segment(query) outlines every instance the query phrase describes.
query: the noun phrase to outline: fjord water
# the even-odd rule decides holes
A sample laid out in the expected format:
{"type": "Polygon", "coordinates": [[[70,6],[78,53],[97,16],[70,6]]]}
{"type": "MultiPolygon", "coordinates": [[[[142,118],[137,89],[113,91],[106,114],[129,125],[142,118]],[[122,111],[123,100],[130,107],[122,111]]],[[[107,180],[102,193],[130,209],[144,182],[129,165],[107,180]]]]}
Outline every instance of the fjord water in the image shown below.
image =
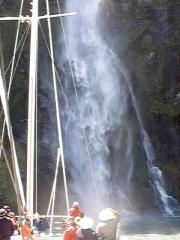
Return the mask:
{"type": "Polygon", "coordinates": [[[162,172],[156,165],[156,159],[153,147],[147,132],[144,127],[139,108],[131,86],[129,78],[120,62],[117,69],[116,63],[116,57],[112,54],[105,41],[101,36],[99,22],[101,16],[99,14],[100,1],[96,0],[86,1],[82,0],[74,1],[70,0],[66,2],[66,9],[68,12],[77,11],[78,13],[76,17],[65,18],[64,23],[67,40],[68,49],[72,70],[68,66],[68,59],[66,51],[61,49],[61,58],[59,61],[64,81],[63,82],[64,91],[68,99],[68,106],[63,107],[61,115],[62,115],[64,128],[64,150],[66,162],[66,166],[71,177],[69,185],[72,192],[71,199],[77,198],[81,202],[82,208],[87,209],[93,204],[90,212],[96,212],[101,208],[109,206],[115,207],[122,212],[135,211],[138,205],[138,196],[141,195],[141,202],[143,198],[143,187],[137,184],[133,181],[136,162],[140,159],[146,166],[148,173],[149,191],[152,196],[152,201],[163,213],[173,216],[176,202],[173,198],[166,193],[162,172]],[[135,153],[137,146],[138,141],[139,150],[138,157],[135,153]],[[62,61],[62,51],[64,57],[62,61]]]}
{"type": "Polygon", "coordinates": [[[121,240],[132,240],[136,239],[141,240],[147,239],[145,240],[179,240],[180,238],[180,218],[178,217],[166,217],[160,216],[154,213],[153,214],[151,213],[152,214],[141,216],[136,216],[133,218],[128,218],[124,219],[121,223],[121,240]]]}

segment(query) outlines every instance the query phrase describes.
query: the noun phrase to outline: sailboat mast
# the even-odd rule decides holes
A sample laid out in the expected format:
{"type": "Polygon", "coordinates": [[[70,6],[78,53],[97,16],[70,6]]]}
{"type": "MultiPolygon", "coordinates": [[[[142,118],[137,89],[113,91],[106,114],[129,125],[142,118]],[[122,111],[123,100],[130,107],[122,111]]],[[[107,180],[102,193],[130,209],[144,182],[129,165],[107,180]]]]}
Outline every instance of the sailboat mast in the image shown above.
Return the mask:
{"type": "Polygon", "coordinates": [[[32,3],[32,7],[31,28],[30,51],[30,59],[29,80],[29,89],[28,110],[28,129],[27,150],[27,176],[26,197],[26,205],[27,209],[32,221],[34,206],[34,170],[35,146],[35,111],[36,101],[37,69],[37,62],[38,40],[38,0],[33,0],[32,3]]]}

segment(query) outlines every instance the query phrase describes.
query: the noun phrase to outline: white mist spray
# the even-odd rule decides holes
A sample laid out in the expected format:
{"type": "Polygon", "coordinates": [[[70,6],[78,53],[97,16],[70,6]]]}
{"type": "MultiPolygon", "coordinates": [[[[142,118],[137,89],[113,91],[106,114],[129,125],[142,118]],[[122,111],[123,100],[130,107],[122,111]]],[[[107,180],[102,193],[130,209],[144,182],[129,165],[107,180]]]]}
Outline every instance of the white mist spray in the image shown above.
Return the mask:
{"type": "MultiPolygon", "coordinates": [[[[73,178],[72,188],[77,193],[80,201],[86,209],[93,203],[94,208],[99,208],[112,206],[111,185],[110,179],[112,174],[111,169],[111,159],[109,147],[109,135],[119,129],[123,123],[125,114],[127,110],[127,100],[128,96],[126,83],[119,79],[118,73],[114,70],[112,57],[109,53],[106,45],[99,35],[97,27],[97,14],[100,1],[67,1],[66,7],[68,11],[78,11],[77,17],[66,19],[65,26],[68,42],[68,48],[75,76],[76,85],[80,110],[82,115],[83,123],[82,123],[77,110],[77,100],[73,94],[69,97],[70,107],[68,129],[65,134],[66,136],[65,148],[69,145],[69,149],[65,150],[67,159],[67,167],[70,171],[73,178]],[[84,128],[87,138],[92,164],[93,171],[95,178],[95,186],[93,186],[92,175],[88,170],[89,162],[82,132],[82,127],[84,128]],[[96,199],[95,188],[97,188],[98,195],[98,199],[96,199]]],[[[128,160],[127,169],[125,169],[126,175],[126,182],[130,182],[133,167],[133,163],[131,155],[132,142],[131,138],[131,134],[127,129],[129,141],[128,142],[129,146],[125,148],[125,155],[128,160]]],[[[125,191],[121,190],[120,183],[117,183],[117,194],[125,205],[131,205],[126,195],[125,191]]],[[[72,83],[68,77],[65,81],[65,87],[67,93],[72,92],[72,83]]],[[[116,142],[118,149],[122,138],[121,136],[116,142]]],[[[121,156],[118,157],[120,162],[121,156]]]]}

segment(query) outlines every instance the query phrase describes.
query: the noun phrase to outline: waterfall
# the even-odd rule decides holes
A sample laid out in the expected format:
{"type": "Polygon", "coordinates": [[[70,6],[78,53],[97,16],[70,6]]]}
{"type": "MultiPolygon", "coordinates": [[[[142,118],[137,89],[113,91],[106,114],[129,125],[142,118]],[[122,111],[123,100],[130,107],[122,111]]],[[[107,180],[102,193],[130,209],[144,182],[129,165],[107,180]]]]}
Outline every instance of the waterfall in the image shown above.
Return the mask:
{"type": "MultiPolygon", "coordinates": [[[[63,81],[62,82],[64,92],[69,102],[62,107],[61,115],[63,124],[64,149],[67,173],[70,177],[69,184],[69,190],[71,193],[70,201],[78,200],[84,210],[85,208],[87,214],[97,213],[101,208],[110,206],[119,209],[135,211],[136,194],[133,180],[135,158],[133,153],[135,142],[137,141],[135,132],[138,131],[147,161],[147,166],[151,181],[152,187],[157,198],[161,202],[161,206],[167,214],[173,215],[169,199],[176,201],[166,193],[163,181],[162,173],[159,168],[155,165],[155,156],[152,144],[143,124],[135,97],[127,74],[120,61],[117,69],[117,58],[111,51],[101,36],[98,28],[99,17],[98,12],[100,1],[96,0],[66,0],[66,12],[77,11],[78,16],[66,18],[64,22],[68,48],[74,76],[71,76],[71,71],[65,49],[61,47],[56,53],[56,57],[63,81]],[[130,111],[130,100],[132,103],[135,114],[130,111]],[[139,126],[137,131],[134,118],[136,118],[139,126]],[[86,137],[86,142],[84,136],[84,132],[86,137]]],[[[64,101],[61,92],[60,99],[64,101]]]]}
{"type": "Polygon", "coordinates": [[[65,23],[65,27],[67,36],[68,48],[75,77],[75,81],[78,97],[78,102],[74,93],[73,86],[67,65],[67,58],[63,61],[59,59],[64,75],[64,88],[68,98],[70,109],[64,109],[62,115],[66,124],[65,139],[64,145],[65,147],[65,153],[66,165],[73,179],[71,186],[84,208],[88,209],[93,201],[93,207],[97,207],[96,211],[102,208],[114,205],[114,191],[117,199],[116,205],[122,205],[128,208],[133,208],[128,196],[129,187],[133,170],[133,157],[131,153],[132,145],[132,135],[125,118],[128,113],[128,100],[127,85],[113,66],[113,57],[109,54],[107,46],[101,37],[98,30],[98,9],[100,1],[78,1],[67,1],[66,7],[66,11],[77,11],[78,15],[74,18],[66,18],[65,23]],[[113,142],[113,148],[116,149],[116,154],[112,155],[110,148],[111,144],[111,138],[118,132],[120,133],[113,142]],[[89,160],[86,148],[82,128],[85,130],[90,154],[89,160]],[[95,183],[94,185],[92,173],[89,170],[89,166],[91,160],[95,183]],[[118,153],[121,144],[125,145],[121,155],[118,153]],[[111,164],[116,158],[116,164],[113,170],[111,164]],[[79,118],[78,103],[83,121],[79,118]],[[96,190],[98,193],[98,200],[96,197],[96,190]],[[122,173],[118,173],[118,168],[122,173]]]}

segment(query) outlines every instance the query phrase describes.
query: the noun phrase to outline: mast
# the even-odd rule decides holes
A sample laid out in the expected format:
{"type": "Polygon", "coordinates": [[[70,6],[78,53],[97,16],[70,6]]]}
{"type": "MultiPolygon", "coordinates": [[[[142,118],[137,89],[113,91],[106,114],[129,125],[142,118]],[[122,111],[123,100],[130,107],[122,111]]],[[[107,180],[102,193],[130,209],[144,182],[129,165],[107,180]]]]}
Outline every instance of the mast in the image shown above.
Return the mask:
{"type": "Polygon", "coordinates": [[[28,129],[27,150],[27,177],[26,198],[26,204],[27,210],[32,220],[33,215],[34,203],[33,205],[34,199],[34,158],[35,152],[34,154],[35,149],[34,145],[35,139],[35,111],[36,99],[37,71],[37,62],[38,40],[38,0],[33,0],[32,3],[32,7],[31,28],[30,51],[30,59],[29,80],[29,89],[28,110],[28,129]]]}

